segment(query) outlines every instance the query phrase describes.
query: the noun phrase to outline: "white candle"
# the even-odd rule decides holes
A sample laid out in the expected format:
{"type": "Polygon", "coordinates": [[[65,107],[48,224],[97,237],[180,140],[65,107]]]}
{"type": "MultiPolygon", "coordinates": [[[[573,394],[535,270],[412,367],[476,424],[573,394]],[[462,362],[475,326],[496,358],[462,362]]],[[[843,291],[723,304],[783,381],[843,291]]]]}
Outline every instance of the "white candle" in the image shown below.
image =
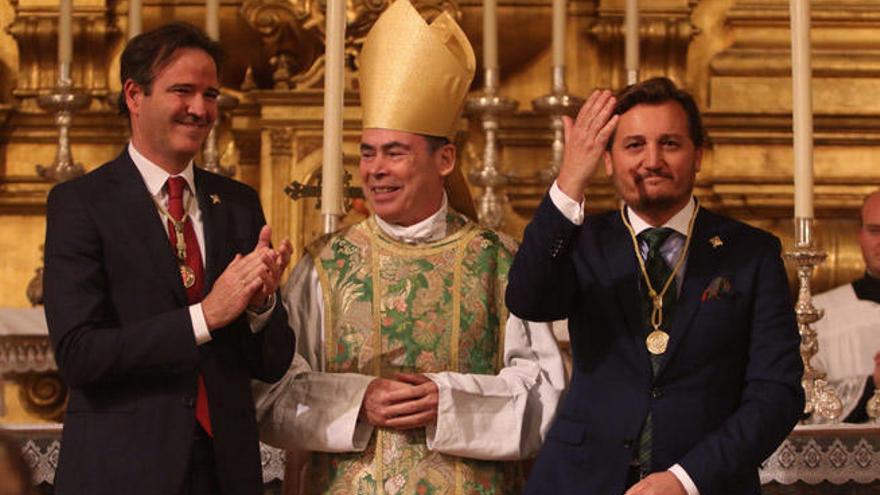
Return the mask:
{"type": "Polygon", "coordinates": [[[792,59],[793,132],[794,154],[795,218],[813,218],[813,126],[811,76],[810,3],[804,0],[790,0],[792,59]]]}
{"type": "Polygon", "coordinates": [[[327,0],[326,17],[326,38],[324,92],[322,195],[322,211],[325,234],[335,229],[335,222],[342,214],[342,178],[343,174],[342,153],[343,102],[344,76],[345,0],[327,0]]]}
{"type": "Polygon", "coordinates": [[[625,66],[628,76],[628,85],[637,81],[629,80],[631,74],[637,74],[639,67],[639,60],[640,56],[639,51],[640,47],[639,30],[639,19],[638,0],[626,0],[625,9],[625,17],[624,21],[625,27],[625,66]]]}
{"type": "Polygon", "coordinates": [[[565,67],[565,47],[566,25],[566,16],[567,0],[553,0],[552,23],[552,39],[553,67],[565,67]]]}
{"type": "Polygon", "coordinates": [[[483,19],[483,47],[484,69],[498,69],[499,65],[498,60],[498,41],[497,18],[497,0],[484,0],[483,19]]]}
{"type": "Polygon", "coordinates": [[[73,43],[72,34],[72,0],[59,0],[58,48],[59,78],[66,80],[70,78],[70,68],[72,60],[72,47],[73,43]]]}
{"type": "Polygon", "coordinates": [[[138,35],[142,32],[142,18],[141,14],[142,8],[142,0],[129,0],[128,11],[128,38],[130,39],[138,35]]]}
{"type": "Polygon", "coordinates": [[[205,30],[207,35],[213,40],[218,41],[220,33],[219,24],[219,0],[206,0],[206,19],[205,30]]]}

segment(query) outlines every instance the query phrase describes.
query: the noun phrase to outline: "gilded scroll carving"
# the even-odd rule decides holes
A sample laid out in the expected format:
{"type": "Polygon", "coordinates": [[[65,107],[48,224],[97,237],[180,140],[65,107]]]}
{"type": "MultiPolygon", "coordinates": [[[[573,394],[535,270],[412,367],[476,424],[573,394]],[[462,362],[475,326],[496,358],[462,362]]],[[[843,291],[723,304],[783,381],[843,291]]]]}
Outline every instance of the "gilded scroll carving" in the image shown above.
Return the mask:
{"type": "MultiPolygon", "coordinates": [[[[241,9],[241,14],[251,28],[257,32],[270,53],[270,62],[273,72],[273,90],[297,90],[320,87],[323,76],[325,9],[323,0],[246,0],[241,9]]],[[[346,0],[346,63],[350,75],[347,80],[348,89],[352,89],[352,82],[357,69],[357,58],[364,38],[380,13],[385,9],[390,0],[346,0]]],[[[430,19],[442,11],[448,12],[459,20],[462,11],[455,0],[421,0],[414,3],[423,16],[430,19]]]]}

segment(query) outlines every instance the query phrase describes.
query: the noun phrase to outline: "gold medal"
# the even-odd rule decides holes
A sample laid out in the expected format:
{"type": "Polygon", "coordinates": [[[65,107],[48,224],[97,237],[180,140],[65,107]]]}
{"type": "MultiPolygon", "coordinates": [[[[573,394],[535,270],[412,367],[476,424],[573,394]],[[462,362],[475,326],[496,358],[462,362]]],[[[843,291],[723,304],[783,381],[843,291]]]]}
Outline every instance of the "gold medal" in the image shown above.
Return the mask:
{"type": "Polygon", "coordinates": [[[191,288],[195,284],[196,278],[195,273],[193,269],[187,265],[180,264],[179,267],[184,287],[187,289],[191,288]]]}
{"type": "Polygon", "coordinates": [[[690,219],[683,252],[679,254],[677,261],[659,292],[653,286],[645,266],[645,261],[642,257],[637,238],[635,232],[626,215],[625,205],[621,205],[620,213],[622,221],[629,232],[642,275],[644,279],[653,308],[650,315],[650,323],[653,329],[645,339],[647,348],[652,355],[660,355],[666,352],[670,337],[668,333],[660,329],[664,319],[663,310],[663,297],[669,289],[677,273],[682,266],[686,258],[692,236],[694,223],[700,207],[698,201],[694,198],[695,206],[690,219]]]}
{"type": "Polygon", "coordinates": [[[665,332],[661,330],[654,330],[646,337],[646,344],[650,353],[656,355],[660,355],[666,352],[669,339],[669,335],[665,332]]]}

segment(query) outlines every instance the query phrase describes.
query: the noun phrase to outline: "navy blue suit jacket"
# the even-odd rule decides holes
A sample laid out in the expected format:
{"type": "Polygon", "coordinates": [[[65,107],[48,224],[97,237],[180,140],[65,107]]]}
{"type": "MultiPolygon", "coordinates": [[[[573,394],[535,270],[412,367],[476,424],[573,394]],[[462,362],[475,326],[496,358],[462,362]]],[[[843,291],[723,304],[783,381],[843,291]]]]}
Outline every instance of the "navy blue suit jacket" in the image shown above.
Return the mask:
{"type": "MultiPolygon", "coordinates": [[[[70,390],[55,486],[55,494],[142,494],[165,495],[178,493],[189,462],[195,426],[194,409],[199,372],[204,375],[208,396],[219,480],[224,494],[255,495],[262,492],[261,463],[250,380],[275,381],[285,374],[294,353],[294,336],[282,305],[278,303],[263,330],[253,334],[244,314],[224,328],[213,330],[211,342],[196,346],[185,292],[167,233],[148,190],[127,152],[83,177],[54,186],[48,198],[44,286],[47,322],[60,373],[70,390]]],[[[195,175],[196,192],[204,226],[206,294],[237,252],[246,254],[255,247],[264,219],[256,192],[244,184],[196,168],[195,175]]]]}
{"type": "Polygon", "coordinates": [[[649,411],[653,418],[653,450],[651,471],[665,470],[677,463],[683,467],[703,495],[760,493],[757,468],[788,434],[803,412],[804,398],[800,382],[803,369],[798,349],[800,342],[778,240],[770,234],[702,209],[698,212],[669,340],[659,373],[653,377],[641,313],[640,271],[630,236],[617,211],[588,217],[580,227],[567,220],[546,196],[529,227],[510,271],[506,302],[511,312],[523,319],[541,321],[568,318],[574,365],[570,388],[533,469],[525,492],[532,494],[623,494],[628,466],[637,453],[639,432],[649,411]],[[715,246],[709,240],[716,236],[723,244],[715,246]],[[712,292],[711,286],[724,286],[724,290],[712,292]]]}

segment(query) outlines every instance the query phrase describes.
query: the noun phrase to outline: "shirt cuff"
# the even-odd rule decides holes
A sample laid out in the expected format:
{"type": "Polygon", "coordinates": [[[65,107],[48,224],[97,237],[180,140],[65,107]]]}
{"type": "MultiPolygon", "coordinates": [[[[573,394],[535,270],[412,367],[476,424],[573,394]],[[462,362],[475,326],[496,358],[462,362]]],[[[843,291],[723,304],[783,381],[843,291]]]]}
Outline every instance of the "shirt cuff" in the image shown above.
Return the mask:
{"type": "Polygon", "coordinates": [[[549,191],[551,200],[558,210],[570,221],[575,225],[579,225],[583,224],[584,218],[584,203],[575,201],[563,192],[559,187],[555,180],[549,191]]]}
{"type": "Polygon", "coordinates": [[[688,495],[699,495],[699,491],[693,481],[681,465],[676,464],[669,468],[669,470],[678,480],[681,483],[688,495]]]}
{"type": "Polygon", "coordinates": [[[258,310],[252,310],[249,306],[246,311],[247,319],[252,333],[259,333],[264,328],[271,316],[275,308],[276,301],[275,292],[269,295],[266,305],[258,310]]]}
{"type": "Polygon", "coordinates": [[[189,308],[195,340],[197,345],[201,345],[212,340],[211,334],[205,319],[201,303],[189,305],[189,308]]]}

